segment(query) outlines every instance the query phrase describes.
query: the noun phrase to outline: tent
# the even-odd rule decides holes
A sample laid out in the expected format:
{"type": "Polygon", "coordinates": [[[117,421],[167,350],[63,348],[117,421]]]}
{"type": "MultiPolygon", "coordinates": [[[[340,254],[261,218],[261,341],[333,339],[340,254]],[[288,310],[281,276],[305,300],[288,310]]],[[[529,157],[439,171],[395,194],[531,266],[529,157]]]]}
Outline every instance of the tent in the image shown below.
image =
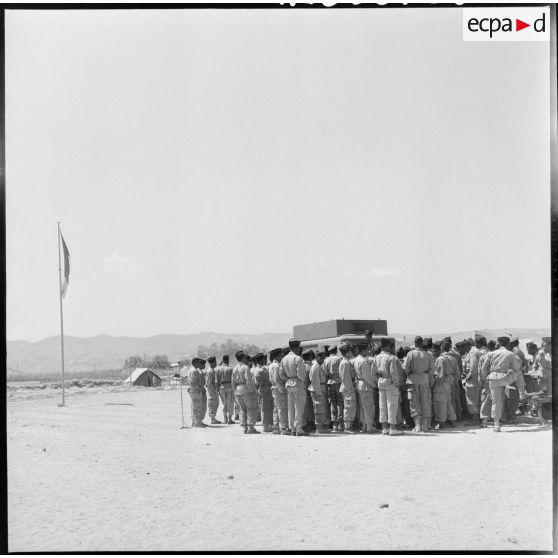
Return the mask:
{"type": "Polygon", "coordinates": [[[157,374],[151,370],[146,368],[136,368],[129,377],[125,380],[124,384],[131,384],[135,386],[157,387],[161,385],[162,381],[161,377],[157,374]]]}

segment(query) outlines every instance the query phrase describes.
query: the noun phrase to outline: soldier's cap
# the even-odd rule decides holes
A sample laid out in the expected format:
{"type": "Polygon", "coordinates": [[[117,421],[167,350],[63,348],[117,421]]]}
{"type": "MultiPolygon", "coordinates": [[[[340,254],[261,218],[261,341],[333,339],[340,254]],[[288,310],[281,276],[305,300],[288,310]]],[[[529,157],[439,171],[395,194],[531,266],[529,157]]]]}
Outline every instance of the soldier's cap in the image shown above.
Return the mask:
{"type": "Polygon", "coordinates": [[[531,349],[535,348],[536,349],[538,348],[537,344],[533,342],[527,342],[526,345],[527,348],[531,348],[531,349]]]}
{"type": "Polygon", "coordinates": [[[240,350],[235,353],[235,357],[237,361],[240,361],[245,355],[244,351],[240,350]]]}
{"type": "Polygon", "coordinates": [[[510,342],[510,338],[507,336],[501,336],[497,338],[498,343],[502,344],[506,344],[510,342]]]}
{"type": "Polygon", "coordinates": [[[404,358],[405,354],[403,347],[399,347],[396,354],[399,359],[400,357],[400,359],[404,358]]]}
{"type": "Polygon", "coordinates": [[[351,345],[345,343],[340,346],[339,349],[343,354],[351,350],[351,345]]]}
{"type": "Polygon", "coordinates": [[[202,358],[199,358],[198,360],[199,364],[203,366],[204,365],[206,364],[206,360],[202,358]]]}
{"type": "Polygon", "coordinates": [[[277,356],[283,353],[283,349],[281,348],[274,348],[276,349],[272,349],[269,354],[270,358],[270,359],[274,359],[277,356]]]}
{"type": "Polygon", "coordinates": [[[225,360],[225,359],[229,359],[229,355],[228,354],[224,354],[223,356],[222,354],[222,359],[225,360]]]}
{"type": "Polygon", "coordinates": [[[313,350],[309,349],[307,349],[302,353],[302,357],[306,360],[315,358],[315,354],[313,350]]]}
{"type": "Polygon", "coordinates": [[[336,353],[338,349],[336,345],[333,345],[329,347],[328,350],[330,354],[334,354],[336,353]]]}
{"type": "Polygon", "coordinates": [[[256,362],[258,362],[263,359],[267,357],[266,356],[264,353],[260,352],[256,354],[253,359],[256,362]]]}
{"type": "Polygon", "coordinates": [[[543,342],[550,343],[551,341],[551,337],[543,337],[542,340],[543,342]]]}
{"type": "Polygon", "coordinates": [[[513,343],[519,341],[519,337],[516,335],[512,335],[510,338],[510,343],[513,343]]]}
{"type": "MultiPolygon", "coordinates": [[[[385,337],[381,339],[381,348],[384,349],[391,347],[392,341],[390,338],[386,337],[385,337]]],[[[400,349],[401,351],[401,348],[400,349]]]]}
{"type": "Polygon", "coordinates": [[[472,345],[474,344],[474,341],[470,336],[467,340],[468,343],[472,345]]]}
{"type": "Polygon", "coordinates": [[[209,363],[213,362],[216,362],[216,358],[215,356],[211,356],[207,358],[207,362],[209,363]]]}
{"type": "Polygon", "coordinates": [[[450,343],[451,345],[452,341],[450,336],[448,336],[446,337],[442,340],[442,342],[446,342],[446,341],[450,343]]]}
{"type": "Polygon", "coordinates": [[[458,349],[462,347],[463,343],[462,342],[458,342],[455,344],[455,348],[458,349]]]}
{"type": "Polygon", "coordinates": [[[316,353],[316,358],[319,357],[324,357],[326,356],[326,352],[322,350],[318,350],[316,353]]]}
{"type": "Polygon", "coordinates": [[[300,341],[293,338],[289,340],[289,348],[293,349],[294,348],[299,348],[300,346],[300,341]]]}

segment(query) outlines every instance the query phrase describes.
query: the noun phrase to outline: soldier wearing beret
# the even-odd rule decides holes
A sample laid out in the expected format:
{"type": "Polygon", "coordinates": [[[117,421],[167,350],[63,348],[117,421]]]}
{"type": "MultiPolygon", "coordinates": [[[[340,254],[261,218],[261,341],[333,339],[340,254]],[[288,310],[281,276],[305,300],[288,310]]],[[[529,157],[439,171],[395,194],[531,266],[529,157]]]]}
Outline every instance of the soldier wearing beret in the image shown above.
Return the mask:
{"type": "Polygon", "coordinates": [[[263,432],[273,432],[273,405],[272,386],[269,375],[269,371],[266,365],[266,355],[263,353],[258,353],[254,358],[255,366],[253,370],[254,379],[260,399],[261,405],[260,413],[262,418],[263,432]]]}
{"type": "Polygon", "coordinates": [[[344,409],[343,398],[340,391],[341,383],[339,375],[339,367],[341,360],[337,353],[339,351],[335,345],[328,348],[329,355],[324,362],[324,367],[328,376],[328,397],[330,405],[330,412],[333,431],[344,431],[344,426],[343,417],[344,409]]]}
{"type": "Polygon", "coordinates": [[[300,355],[300,341],[292,339],[289,342],[289,353],[285,355],[280,364],[280,375],[287,378],[285,384],[287,389],[288,405],[288,414],[289,426],[292,435],[301,436],[309,435],[303,431],[303,421],[306,403],[306,384],[307,380],[304,362],[300,355]]]}
{"type": "Polygon", "coordinates": [[[207,363],[209,364],[209,368],[206,373],[205,387],[207,391],[207,402],[211,424],[222,424],[216,417],[219,403],[219,395],[217,382],[216,365],[216,357],[212,356],[207,358],[207,363]]]}

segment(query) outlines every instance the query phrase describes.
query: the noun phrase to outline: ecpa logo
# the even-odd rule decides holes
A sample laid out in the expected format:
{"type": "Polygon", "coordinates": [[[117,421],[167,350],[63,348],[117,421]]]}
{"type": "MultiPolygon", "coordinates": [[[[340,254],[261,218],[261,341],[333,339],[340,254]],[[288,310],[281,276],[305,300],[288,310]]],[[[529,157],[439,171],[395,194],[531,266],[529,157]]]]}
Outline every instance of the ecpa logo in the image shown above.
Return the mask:
{"type": "Polygon", "coordinates": [[[528,7],[484,8],[463,8],[463,41],[549,41],[550,13],[549,7],[528,7]]]}

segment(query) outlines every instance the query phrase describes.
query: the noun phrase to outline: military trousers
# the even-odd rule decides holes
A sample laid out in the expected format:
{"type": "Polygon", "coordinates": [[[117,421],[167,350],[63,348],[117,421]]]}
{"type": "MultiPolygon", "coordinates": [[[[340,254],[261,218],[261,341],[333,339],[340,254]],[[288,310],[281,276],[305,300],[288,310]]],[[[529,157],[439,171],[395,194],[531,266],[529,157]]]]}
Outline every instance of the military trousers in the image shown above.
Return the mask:
{"type": "Polygon", "coordinates": [[[191,401],[191,417],[193,426],[198,426],[202,421],[205,415],[206,414],[202,414],[203,408],[203,395],[205,395],[205,388],[195,388],[189,387],[188,391],[191,401]]]}
{"type": "Polygon", "coordinates": [[[219,391],[223,408],[223,415],[225,419],[232,418],[234,410],[234,393],[230,383],[221,385],[219,391]]]}
{"type": "Polygon", "coordinates": [[[430,387],[428,383],[416,384],[407,383],[407,395],[408,395],[410,411],[413,418],[417,417],[426,418],[431,417],[431,411],[432,407],[430,387]]]}
{"type": "Polygon", "coordinates": [[[505,388],[505,394],[503,414],[502,418],[509,421],[515,421],[517,412],[519,405],[519,391],[516,382],[505,388]]]}
{"type": "Polygon", "coordinates": [[[481,391],[480,416],[481,419],[488,419],[491,417],[492,403],[492,399],[490,390],[488,386],[485,386],[481,391]]]}
{"type": "Polygon", "coordinates": [[[477,384],[470,382],[465,382],[465,390],[467,405],[468,410],[471,415],[475,414],[479,414],[480,392],[479,386],[477,384]]]}
{"type": "Polygon", "coordinates": [[[343,418],[345,423],[354,421],[356,414],[356,409],[357,395],[355,391],[342,392],[343,402],[343,418]]]}
{"type": "Polygon", "coordinates": [[[343,421],[343,417],[344,405],[342,394],[340,392],[340,384],[327,384],[328,393],[328,397],[330,405],[330,409],[331,421],[335,424],[343,421]]]}
{"type": "Polygon", "coordinates": [[[218,408],[219,402],[219,397],[217,389],[215,386],[209,386],[206,388],[207,392],[207,405],[209,409],[209,415],[211,419],[215,419],[218,408]]]}
{"type": "Polygon", "coordinates": [[[505,386],[494,386],[489,379],[489,385],[492,402],[491,412],[493,419],[495,423],[499,423],[500,419],[501,419],[503,410],[505,393],[505,386]]]}
{"type": "Polygon", "coordinates": [[[315,423],[318,426],[324,426],[327,420],[326,405],[327,399],[325,393],[320,393],[310,392],[312,399],[314,411],[315,423]]]}
{"type": "Polygon", "coordinates": [[[310,423],[315,423],[315,419],[313,402],[311,392],[306,389],[306,400],[302,423],[304,427],[305,426],[310,423]]]}
{"type": "Polygon", "coordinates": [[[236,395],[236,399],[240,413],[240,422],[241,426],[255,426],[257,421],[258,407],[258,394],[255,392],[245,392],[244,394],[236,395]]]}
{"type": "Polygon", "coordinates": [[[412,418],[410,408],[408,394],[407,384],[403,384],[403,385],[399,387],[400,397],[400,411],[403,419],[408,426],[414,426],[414,422],[412,418]]]}
{"type": "Polygon", "coordinates": [[[272,393],[274,401],[274,415],[273,419],[274,429],[277,430],[281,429],[282,430],[288,428],[288,406],[287,391],[281,392],[276,388],[272,388],[272,393]]]}
{"type": "Polygon", "coordinates": [[[288,406],[288,419],[289,427],[292,432],[301,432],[303,424],[306,402],[307,392],[302,382],[298,382],[295,386],[287,386],[288,406]]]}
{"type": "Polygon", "coordinates": [[[400,392],[396,386],[391,386],[389,387],[379,389],[379,420],[381,424],[388,423],[395,426],[398,422],[398,416],[400,392]]]}
{"type": "Polygon", "coordinates": [[[258,390],[260,398],[262,424],[267,427],[271,427],[273,424],[273,399],[272,390],[271,386],[260,386],[258,390]]]}
{"type": "Polygon", "coordinates": [[[457,420],[461,420],[462,416],[462,410],[463,412],[458,382],[461,383],[460,380],[453,379],[451,386],[451,393],[452,401],[457,419],[457,420]]]}
{"type": "Polygon", "coordinates": [[[374,395],[373,391],[358,390],[358,397],[360,413],[360,421],[364,427],[365,424],[371,432],[373,428],[375,407],[374,399],[374,395]]]}
{"type": "Polygon", "coordinates": [[[447,382],[442,382],[435,385],[433,391],[433,401],[434,415],[437,422],[444,423],[448,420],[457,420],[452,401],[451,392],[451,383],[447,382]]]}

